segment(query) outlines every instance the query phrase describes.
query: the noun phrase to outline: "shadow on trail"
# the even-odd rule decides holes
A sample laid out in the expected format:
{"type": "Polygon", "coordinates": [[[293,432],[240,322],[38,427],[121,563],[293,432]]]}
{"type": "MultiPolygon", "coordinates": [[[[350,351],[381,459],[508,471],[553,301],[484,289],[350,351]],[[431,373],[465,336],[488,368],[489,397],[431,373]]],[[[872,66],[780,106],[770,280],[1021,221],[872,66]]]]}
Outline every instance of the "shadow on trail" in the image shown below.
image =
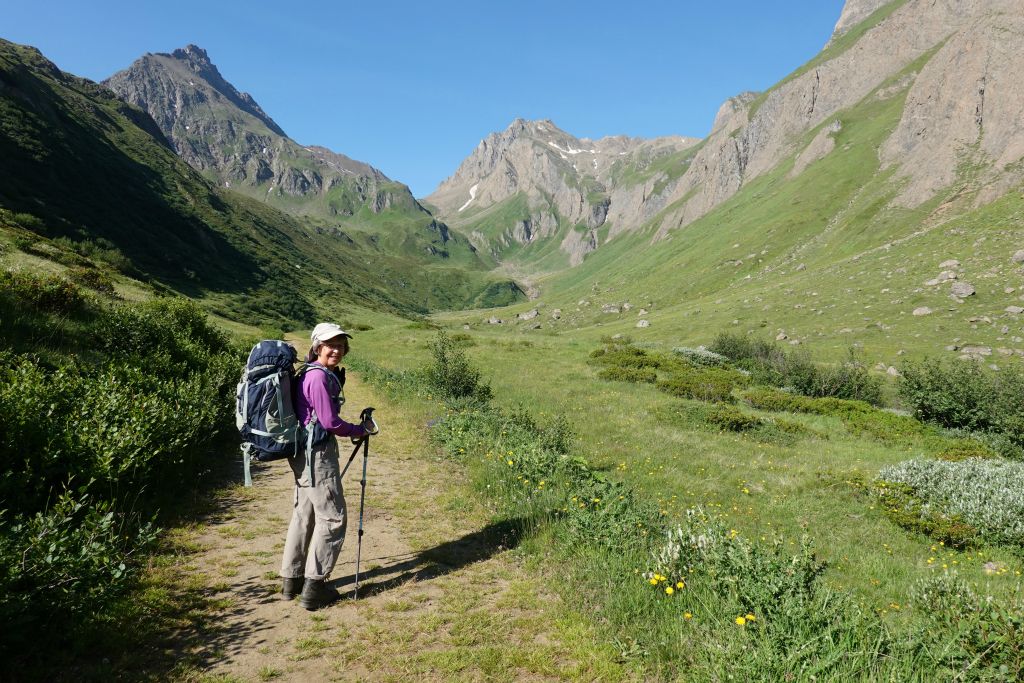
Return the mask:
{"type": "MultiPolygon", "coordinates": [[[[360,572],[359,598],[365,598],[387,591],[412,581],[418,582],[431,580],[458,570],[471,564],[486,560],[499,553],[516,547],[534,524],[531,518],[518,517],[488,525],[482,529],[415,554],[409,558],[390,565],[379,566],[360,572]]],[[[331,581],[334,587],[344,591],[354,588],[355,573],[331,581]]]]}

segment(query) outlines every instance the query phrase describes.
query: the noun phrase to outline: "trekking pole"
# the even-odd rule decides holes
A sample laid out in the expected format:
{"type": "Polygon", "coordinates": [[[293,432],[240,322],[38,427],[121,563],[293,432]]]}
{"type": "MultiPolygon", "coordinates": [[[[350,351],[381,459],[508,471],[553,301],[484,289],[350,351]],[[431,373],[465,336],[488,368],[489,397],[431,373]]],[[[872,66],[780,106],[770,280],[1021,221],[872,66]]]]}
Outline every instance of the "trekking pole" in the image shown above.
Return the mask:
{"type": "Polygon", "coordinates": [[[363,444],[361,439],[355,443],[356,445],[349,458],[345,466],[342,471],[339,479],[343,480],[346,473],[363,444]]]}
{"type": "MultiPolygon", "coordinates": [[[[355,575],[355,583],[353,599],[358,599],[359,581],[359,573],[361,554],[361,544],[364,532],[363,526],[366,482],[369,435],[367,433],[357,445],[353,455],[362,447],[363,451],[363,469],[361,481],[361,488],[359,521],[357,543],[357,553],[355,575]]],[[[373,408],[365,408],[360,415],[361,423],[365,425],[368,420],[373,426],[373,433],[380,431],[372,417],[373,408]]]]}

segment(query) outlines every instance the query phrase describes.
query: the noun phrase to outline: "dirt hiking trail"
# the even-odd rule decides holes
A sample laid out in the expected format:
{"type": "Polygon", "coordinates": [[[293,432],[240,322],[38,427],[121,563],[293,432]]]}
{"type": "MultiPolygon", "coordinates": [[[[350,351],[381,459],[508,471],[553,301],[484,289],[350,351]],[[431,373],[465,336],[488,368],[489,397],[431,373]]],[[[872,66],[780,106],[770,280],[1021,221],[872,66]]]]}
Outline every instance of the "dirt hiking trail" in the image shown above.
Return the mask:
{"type": "MultiPolygon", "coordinates": [[[[340,602],[313,613],[280,598],[279,559],[291,510],[293,479],[286,462],[257,465],[251,490],[236,486],[194,532],[198,551],[184,565],[207,585],[220,609],[211,633],[189,634],[185,641],[199,644],[188,655],[202,664],[183,677],[190,681],[610,680],[623,676],[605,649],[594,645],[588,626],[545,589],[538,570],[527,567],[525,554],[514,550],[518,531],[510,525],[488,525],[483,507],[462,484],[460,467],[439,457],[428,443],[424,418],[404,414],[352,374],[345,390],[351,402],[342,412],[346,419],[355,420],[356,406],[375,405],[382,432],[370,441],[359,600],[351,600],[357,543],[362,452],[357,455],[344,480],[348,514],[347,539],[330,582],[345,596],[340,602]]],[[[340,441],[342,467],[354,448],[347,439],[340,441]]]]}

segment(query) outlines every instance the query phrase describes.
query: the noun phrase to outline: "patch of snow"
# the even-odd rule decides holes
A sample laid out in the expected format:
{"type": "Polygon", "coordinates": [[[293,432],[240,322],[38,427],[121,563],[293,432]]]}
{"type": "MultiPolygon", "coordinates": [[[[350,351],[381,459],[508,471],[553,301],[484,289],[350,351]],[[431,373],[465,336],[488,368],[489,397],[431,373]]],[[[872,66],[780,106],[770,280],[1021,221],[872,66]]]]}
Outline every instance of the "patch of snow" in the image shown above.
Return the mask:
{"type": "Polygon", "coordinates": [[[469,205],[475,198],[477,191],[479,183],[472,185],[469,191],[470,193],[470,197],[464,205],[458,209],[458,213],[462,211],[469,206],[469,205]]]}
{"type": "Polygon", "coordinates": [[[537,127],[540,132],[547,132],[547,129],[542,125],[538,125],[537,127]]]}
{"type": "Polygon", "coordinates": [[[580,149],[575,149],[570,146],[566,149],[564,149],[554,142],[548,141],[548,145],[563,153],[574,155],[582,153],[589,153],[593,154],[598,152],[593,149],[586,150],[580,149]]]}

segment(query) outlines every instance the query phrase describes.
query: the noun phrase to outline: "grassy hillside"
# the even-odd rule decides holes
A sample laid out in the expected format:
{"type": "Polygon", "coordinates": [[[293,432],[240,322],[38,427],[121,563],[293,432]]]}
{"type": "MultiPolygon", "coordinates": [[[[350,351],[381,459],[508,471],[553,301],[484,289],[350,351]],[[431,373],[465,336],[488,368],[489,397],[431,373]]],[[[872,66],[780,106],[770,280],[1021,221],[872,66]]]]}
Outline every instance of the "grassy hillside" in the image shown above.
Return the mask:
{"type": "MultiPolygon", "coordinates": [[[[1007,308],[1022,305],[1024,273],[1010,258],[1021,246],[1019,238],[1024,209],[1020,193],[1014,191],[988,205],[975,207],[971,168],[965,165],[961,179],[941,196],[911,211],[888,206],[898,189],[889,170],[879,168],[876,150],[900,119],[906,90],[891,91],[888,83],[865,100],[810,131],[794,147],[793,157],[746,185],[738,194],[703,218],[660,239],[654,234],[660,215],[642,232],[620,235],[587,257],[581,266],[539,280],[540,300],[515,307],[501,318],[540,304],[546,333],[569,332],[592,340],[606,333],[624,332],[642,340],[666,344],[704,344],[720,329],[773,337],[783,332],[788,340],[809,345],[821,358],[843,358],[851,346],[862,347],[866,360],[894,365],[901,355],[947,354],[946,347],[989,347],[993,363],[1024,350],[1024,322],[1007,308]],[[795,158],[813,138],[835,121],[834,150],[792,178],[795,158]],[[957,300],[950,297],[952,281],[926,285],[949,269],[977,292],[957,300]],[[604,304],[619,304],[620,313],[602,313],[604,304]],[[645,330],[634,327],[642,317],[651,323],[645,330]],[[547,315],[556,308],[562,311],[558,321],[547,315]],[[941,266],[954,259],[959,266],[941,266]]],[[[450,319],[476,323],[474,319],[454,314],[450,319]]],[[[919,69],[927,55],[907,71],[919,69]]]]}
{"type": "Polygon", "coordinates": [[[260,203],[214,187],[175,156],[147,116],[96,84],[63,73],[33,49],[0,41],[0,183],[2,226],[13,234],[18,245],[38,254],[62,249],[51,242],[65,239],[63,248],[102,257],[127,275],[207,301],[219,315],[249,323],[282,322],[311,323],[322,299],[420,314],[433,309],[510,303],[521,295],[512,284],[491,278],[477,269],[471,251],[460,249],[452,264],[423,269],[422,260],[401,256],[417,249],[446,249],[438,230],[434,234],[436,247],[426,242],[403,249],[362,246],[339,231],[319,231],[260,203]]]}

